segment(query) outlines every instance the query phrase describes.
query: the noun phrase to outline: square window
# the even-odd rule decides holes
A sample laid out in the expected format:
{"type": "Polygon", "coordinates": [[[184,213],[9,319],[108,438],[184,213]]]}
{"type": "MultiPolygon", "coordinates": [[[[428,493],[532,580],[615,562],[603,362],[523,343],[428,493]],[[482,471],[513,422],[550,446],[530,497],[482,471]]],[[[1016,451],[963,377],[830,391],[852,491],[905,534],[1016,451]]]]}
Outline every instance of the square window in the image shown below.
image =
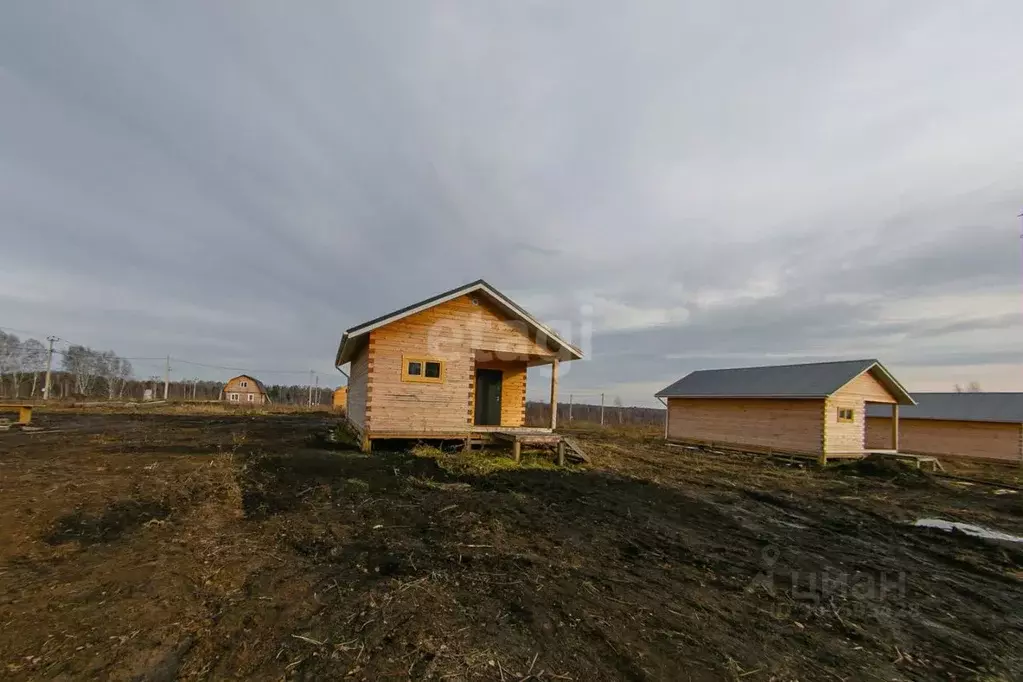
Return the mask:
{"type": "Polygon", "coordinates": [[[838,408],[838,422],[854,422],[854,410],[851,408],[838,408]]]}
{"type": "Polygon", "coordinates": [[[418,361],[410,361],[408,364],[408,370],[407,372],[409,376],[422,376],[422,363],[418,361]]]}
{"type": "Polygon", "coordinates": [[[428,378],[440,378],[441,374],[441,366],[439,362],[433,362],[427,361],[425,364],[424,376],[428,378]]]}
{"type": "Polygon", "coordinates": [[[242,381],[240,384],[241,387],[244,388],[248,387],[248,385],[247,381],[242,381]]]}

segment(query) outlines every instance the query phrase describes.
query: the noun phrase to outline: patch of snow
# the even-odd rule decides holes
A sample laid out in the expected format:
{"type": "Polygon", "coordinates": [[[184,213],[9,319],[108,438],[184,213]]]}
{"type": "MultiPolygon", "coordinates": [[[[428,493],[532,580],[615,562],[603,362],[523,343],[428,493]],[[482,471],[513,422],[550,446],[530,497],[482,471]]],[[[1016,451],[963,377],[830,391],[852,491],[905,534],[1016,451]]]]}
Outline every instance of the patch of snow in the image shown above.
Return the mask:
{"type": "Polygon", "coordinates": [[[1023,537],[1013,535],[999,531],[988,529],[977,525],[932,518],[923,518],[915,521],[913,525],[919,527],[937,528],[942,530],[951,531],[956,530],[971,536],[994,540],[1012,542],[1023,542],[1023,537]]]}

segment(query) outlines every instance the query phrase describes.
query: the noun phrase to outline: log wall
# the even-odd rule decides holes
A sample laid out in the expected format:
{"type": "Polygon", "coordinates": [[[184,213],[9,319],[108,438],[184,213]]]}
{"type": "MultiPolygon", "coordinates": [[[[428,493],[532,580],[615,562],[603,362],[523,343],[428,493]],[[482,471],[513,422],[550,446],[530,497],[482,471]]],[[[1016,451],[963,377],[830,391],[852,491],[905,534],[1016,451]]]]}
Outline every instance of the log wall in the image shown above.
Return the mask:
{"type": "Polygon", "coordinates": [[[476,367],[496,362],[507,368],[516,363],[521,369],[521,379],[517,371],[504,377],[512,398],[502,397],[502,420],[507,416],[514,426],[524,422],[524,406],[514,409],[521,398],[516,395],[520,380],[524,396],[525,364],[530,358],[553,357],[554,353],[544,345],[538,344],[527,325],[509,318],[484,297],[470,294],[433,307],[370,332],[369,349],[370,360],[367,411],[367,428],[372,432],[437,432],[467,431],[473,420],[473,396],[476,367]],[[402,380],[403,355],[445,362],[444,381],[440,383],[421,383],[402,380]]]}
{"type": "MultiPolygon", "coordinates": [[[[1023,428],[1020,424],[941,420],[911,419],[903,417],[899,420],[900,436],[900,451],[916,454],[960,456],[1003,461],[1019,462],[1023,457],[1023,428]]],[[[891,417],[870,417],[867,421],[867,442],[869,447],[880,447],[890,441],[891,417]]]]}
{"type": "Polygon", "coordinates": [[[820,453],[823,441],[823,400],[670,398],[668,402],[668,438],[751,446],[801,453],[820,453]]]}

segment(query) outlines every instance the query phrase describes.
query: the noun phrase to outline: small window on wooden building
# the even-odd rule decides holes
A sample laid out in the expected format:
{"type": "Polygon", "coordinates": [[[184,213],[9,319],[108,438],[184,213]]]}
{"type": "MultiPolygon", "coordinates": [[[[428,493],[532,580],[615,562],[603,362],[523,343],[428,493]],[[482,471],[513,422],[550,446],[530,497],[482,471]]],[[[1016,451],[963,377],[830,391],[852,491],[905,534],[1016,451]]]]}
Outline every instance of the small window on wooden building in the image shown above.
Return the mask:
{"type": "Polygon", "coordinates": [[[843,408],[839,407],[841,408],[837,408],[838,422],[846,422],[846,423],[854,421],[854,410],[851,408],[843,408]]]}
{"type": "Polygon", "coordinates": [[[242,381],[241,380],[240,385],[243,388],[247,388],[248,386],[248,382],[246,381],[242,381]]]}
{"type": "Polygon", "coordinates": [[[434,360],[422,358],[415,358],[403,357],[402,380],[410,382],[435,383],[442,383],[444,380],[444,362],[439,360],[434,360]]]}
{"type": "Polygon", "coordinates": [[[228,398],[232,401],[238,401],[239,399],[239,394],[237,393],[231,393],[228,398]]]}
{"type": "Polygon", "coordinates": [[[254,402],[255,396],[255,394],[251,393],[249,393],[248,396],[248,401],[250,402],[254,402]]]}

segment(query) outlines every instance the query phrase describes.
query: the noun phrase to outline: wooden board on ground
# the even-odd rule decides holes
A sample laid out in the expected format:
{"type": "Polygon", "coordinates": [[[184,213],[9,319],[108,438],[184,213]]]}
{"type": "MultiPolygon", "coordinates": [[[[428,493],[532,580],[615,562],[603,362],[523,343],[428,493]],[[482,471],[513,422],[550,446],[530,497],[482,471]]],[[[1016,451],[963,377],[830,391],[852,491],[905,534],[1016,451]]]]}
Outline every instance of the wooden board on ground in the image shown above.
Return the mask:
{"type": "Polygon", "coordinates": [[[584,463],[590,463],[590,458],[583,450],[576,439],[571,437],[563,437],[563,441],[570,450],[568,457],[574,461],[580,461],[584,463]]]}
{"type": "Polygon", "coordinates": [[[916,455],[905,453],[878,452],[870,454],[877,456],[894,459],[900,462],[908,464],[918,469],[928,469],[931,471],[944,471],[940,462],[936,457],[924,455],[916,455]]]}

